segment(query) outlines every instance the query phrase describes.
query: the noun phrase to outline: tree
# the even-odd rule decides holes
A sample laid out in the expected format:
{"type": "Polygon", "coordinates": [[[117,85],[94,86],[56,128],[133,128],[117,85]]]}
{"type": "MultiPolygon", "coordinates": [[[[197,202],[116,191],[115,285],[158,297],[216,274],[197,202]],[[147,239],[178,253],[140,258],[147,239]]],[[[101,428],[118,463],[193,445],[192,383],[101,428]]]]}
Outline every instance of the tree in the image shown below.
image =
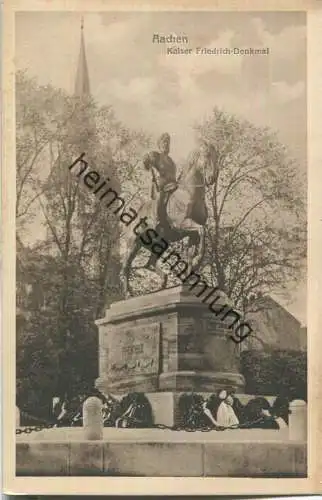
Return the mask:
{"type": "Polygon", "coordinates": [[[285,146],[278,141],[277,134],[266,128],[259,128],[246,121],[215,108],[211,117],[196,127],[198,137],[214,146],[217,153],[217,173],[214,182],[207,195],[210,212],[207,225],[207,251],[204,264],[210,280],[227,293],[239,308],[245,311],[255,302],[250,299],[257,293],[284,292],[301,277],[306,251],[306,219],[302,181],[299,175],[299,168],[295,160],[291,158],[285,146]]]}
{"type": "MultiPolygon", "coordinates": [[[[118,177],[134,179],[137,173],[132,167],[138,160],[148,140],[143,133],[128,130],[116,119],[111,107],[99,107],[91,98],[81,99],[68,96],[61,91],[48,86],[40,86],[24,74],[17,74],[17,171],[17,190],[20,194],[17,203],[17,218],[22,217],[23,223],[18,226],[17,240],[24,251],[20,237],[23,233],[28,242],[28,230],[27,217],[36,214],[46,231],[45,240],[32,260],[32,269],[23,269],[19,276],[20,281],[34,288],[39,284],[42,290],[46,289],[46,307],[39,308],[31,302],[27,304],[28,313],[20,318],[18,332],[20,354],[18,358],[18,385],[21,389],[35,383],[35,377],[29,377],[30,373],[39,373],[39,367],[51,374],[49,385],[51,393],[63,395],[66,391],[77,391],[77,387],[85,380],[94,380],[97,376],[97,333],[94,321],[103,314],[106,306],[121,295],[118,285],[119,247],[120,233],[116,218],[67,168],[84,151],[91,168],[95,169],[103,176],[112,178],[112,185],[118,184],[118,177]],[[44,357],[43,348],[48,355],[44,357]]],[[[35,245],[31,238],[30,247],[35,249],[35,245]]]]}
{"type": "Polygon", "coordinates": [[[48,177],[47,159],[50,154],[53,142],[61,136],[62,127],[71,120],[74,110],[73,106],[66,107],[67,96],[60,90],[54,89],[51,85],[40,86],[35,79],[29,78],[24,71],[17,71],[16,76],[16,216],[18,232],[22,233],[28,223],[35,217],[37,208],[37,200],[42,192],[44,178],[48,177]]]}

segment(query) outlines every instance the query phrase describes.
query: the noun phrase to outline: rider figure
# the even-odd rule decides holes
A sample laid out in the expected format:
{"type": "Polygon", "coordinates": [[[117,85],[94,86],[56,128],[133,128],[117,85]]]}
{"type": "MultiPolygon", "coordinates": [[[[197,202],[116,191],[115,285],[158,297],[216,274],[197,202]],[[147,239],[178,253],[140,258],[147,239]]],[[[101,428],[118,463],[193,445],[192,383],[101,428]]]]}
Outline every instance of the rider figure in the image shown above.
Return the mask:
{"type": "Polygon", "coordinates": [[[170,150],[170,137],[168,133],[163,133],[159,138],[157,143],[159,151],[152,151],[145,156],[143,160],[144,167],[152,172],[153,180],[151,198],[155,200],[156,214],[156,225],[164,223],[166,215],[166,207],[169,196],[177,187],[176,174],[176,166],[169,154],[170,150]],[[159,175],[159,180],[156,179],[153,169],[157,171],[159,175]]]}

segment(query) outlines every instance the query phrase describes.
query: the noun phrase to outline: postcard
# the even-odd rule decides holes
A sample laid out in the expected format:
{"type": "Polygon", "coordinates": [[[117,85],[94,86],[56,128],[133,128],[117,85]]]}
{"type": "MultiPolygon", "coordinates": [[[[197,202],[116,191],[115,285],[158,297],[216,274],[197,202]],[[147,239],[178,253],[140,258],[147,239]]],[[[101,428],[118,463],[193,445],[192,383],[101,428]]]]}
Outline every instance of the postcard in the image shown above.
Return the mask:
{"type": "Polygon", "coordinates": [[[321,175],[322,51],[319,44],[322,21],[322,10],[319,1],[202,1],[117,2],[106,0],[15,0],[4,4],[3,69],[3,266],[4,484],[6,493],[23,494],[249,494],[309,494],[321,492],[321,461],[318,443],[321,436],[321,305],[321,175]]]}

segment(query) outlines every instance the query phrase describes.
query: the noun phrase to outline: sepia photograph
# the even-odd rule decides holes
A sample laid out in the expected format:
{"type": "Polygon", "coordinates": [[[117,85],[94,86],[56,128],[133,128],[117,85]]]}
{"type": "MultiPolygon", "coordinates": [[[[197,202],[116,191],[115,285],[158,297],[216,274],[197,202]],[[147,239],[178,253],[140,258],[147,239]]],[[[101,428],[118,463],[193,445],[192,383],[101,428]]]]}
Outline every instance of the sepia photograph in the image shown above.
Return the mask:
{"type": "Polygon", "coordinates": [[[14,56],[13,88],[14,148],[10,166],[15,186],[13,219],[15,244],[15,316],[13,320],[15,414],[14,475],[25,493],[29,480],[74,478],[73,493],[82,493],[82,478],[104,485],[104,479],[155,478],[160,483],[177,479],[273,479],[276,493],[282,480],[309,480],[308,451],[310,393],[308,389],[308,90],[307,71],[308,23],[306,9],[280,10],[134,9],[85,10],[81,2],[78,9],[23,9],[12,12],[14,56]]]}

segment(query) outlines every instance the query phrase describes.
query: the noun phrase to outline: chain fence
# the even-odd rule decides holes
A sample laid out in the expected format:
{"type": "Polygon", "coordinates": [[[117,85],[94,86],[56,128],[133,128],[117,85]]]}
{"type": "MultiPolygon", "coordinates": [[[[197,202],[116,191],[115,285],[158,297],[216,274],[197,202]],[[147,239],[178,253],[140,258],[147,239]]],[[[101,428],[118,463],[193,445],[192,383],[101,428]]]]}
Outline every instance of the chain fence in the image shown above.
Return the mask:
{"type": "MultiPolygon", "coordinates": [[[[162,430],[182,431],[189,432],[204,432],[219,431],[232,430],[246,428],[250,428],[261,420],[261,418],[257,418],[257,419],[250,422],[241,423],[226,427],[224,426],[216,426],[218,427],[204,425],[200,426],[198,424],[184,425],[176,425],[170,426],[162,424],[155,424],[150,427],[155,428],[162,430]]],[[[59,422],[49,422],[39,418],[31,415],[21,410],[20,415],[30,420],[34,420],[42,423],[34,426],[26,426],[22,428],[16,428],[16,435],[26,434],[30,434],[33,432],[39,432],[43,430],[52,428],[59,427],[59,422]]],[[[72,425],[64,427],[74,427],[72,425]]]]}
{"type": "Polygon", "coordinates": [[[29,420],[32,420],[39,423],[38,425],[30,426],[25,426],[22,428],[17,428],[16,431],[16,435],[25,434],[29,434],[33,432],[37,432],[41,431],[45,429],[49,429],[54,427],[57,426],[57,422],[49,422],[43,419],[34,416],[29,414],[29,413],[22,411],[20,411],[20,417],[23,417],[29,420]]]}

